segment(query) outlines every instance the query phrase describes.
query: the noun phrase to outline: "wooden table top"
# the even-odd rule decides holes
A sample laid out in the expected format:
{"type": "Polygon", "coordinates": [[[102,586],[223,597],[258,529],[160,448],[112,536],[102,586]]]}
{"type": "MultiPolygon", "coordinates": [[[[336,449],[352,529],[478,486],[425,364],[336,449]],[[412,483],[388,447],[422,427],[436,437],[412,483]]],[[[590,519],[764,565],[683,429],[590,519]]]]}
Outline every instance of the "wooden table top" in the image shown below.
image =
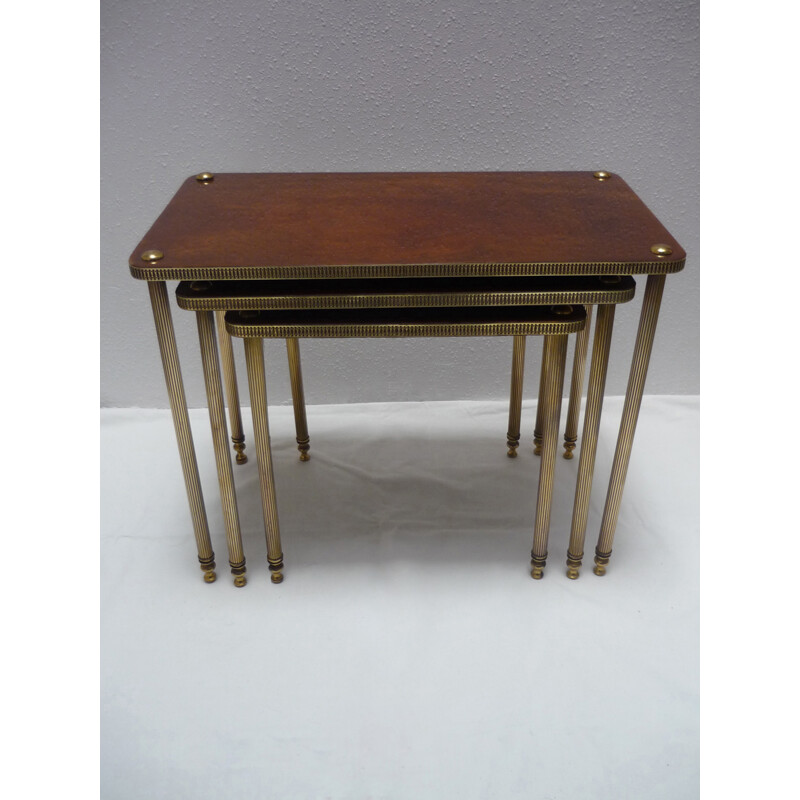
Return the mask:
{"type": "Polygon", "coordinates": [[[128,264],[134,277],[147,280],[217,280],[517,276],[521,275],[664,274],[682,270],[686,253],[626,183],[614,173],[601,180],[593,172],[478,172],[460,173],[222,173],[204,181],[195,176],[188,178],[132,253],[128,264]],[[662,255],[652,251],[662,245],[662,255]]]}

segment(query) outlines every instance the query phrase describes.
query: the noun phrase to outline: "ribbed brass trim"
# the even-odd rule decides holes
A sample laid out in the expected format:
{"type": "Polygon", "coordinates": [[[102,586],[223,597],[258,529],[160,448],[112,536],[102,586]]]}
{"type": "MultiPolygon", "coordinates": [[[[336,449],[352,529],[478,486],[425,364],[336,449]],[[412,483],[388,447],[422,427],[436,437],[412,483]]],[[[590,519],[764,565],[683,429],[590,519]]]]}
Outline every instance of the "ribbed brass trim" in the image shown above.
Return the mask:
{"type": "Polygon", "coordinates": [[[336,309],[419,307],[444,307],[542,305],[564,304],[581,305],[614,304],[629,302],[635,295],[635,287],[623,290],[520,292],[474,292],[335,295],[268,295],[269,286],[264,286],[264,295],[247,297],[233,295],[226,297],[212,297],[176,295],[178,307],[187,310],[269,310],[336,309]]]}
{"type": "Polygon", "coordinates": [[[192,436],[168,296],[165,283],[149,283],[148,288],[150,296],[167,389],[191,514],[199,559],[207,575],[207,582],[213,582],[214,551],[212,547],[192,436]]]}
{"type": "Polygon", "coordinates": [[[682,271],[686,258],[678,260],[653,260],[638,262],[560,262],[490,263],[397,265],[327,265],[287,266],[197,266],[175,267],[152,265],[129,264],[133,278],[151,281],[182,280],[268,280],[370,278],[383,277],[450,277],[603,275],[669,274],[682,271]]]}
{"type": "MultiPolygon", "coordinates": [[[[215,338],[214,313],[209,311],[201,311],[196,314],[202,361],[212,433],[212,439],[215,456],[230,565],[235,576],[245,574],[245,561],[230,454],[228,448],[221,371],[215,338]]],[[[240,582],[236,585],[245,585],[240,582]]]]}
{"type": "Polygon", "coordinates": [[[379,324],[287,325],[249,324],[232,323],[226,319],[226,328],[231,335],[243,338],[374,338],[512,336],[568,334],[581,330],[585,323],[584,319],[565,321],[437,324],[429,323],[379,324]]]}
{"type": "Polygon", "coordinates": [[[650,276],[646,283],[637,335],[610,478],[597,546],[598,553],[611,553],[612,546],[637,423],[656,329],[665,281],[664,276],[650,276]]]}

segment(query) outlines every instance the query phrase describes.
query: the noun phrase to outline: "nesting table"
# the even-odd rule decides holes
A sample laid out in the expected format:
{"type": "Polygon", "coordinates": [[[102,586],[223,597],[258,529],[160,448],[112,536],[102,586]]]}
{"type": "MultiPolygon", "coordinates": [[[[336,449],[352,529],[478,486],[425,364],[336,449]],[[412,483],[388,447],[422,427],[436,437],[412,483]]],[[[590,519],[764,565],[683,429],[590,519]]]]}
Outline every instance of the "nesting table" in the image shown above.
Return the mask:
{"type": "MultiPolygon", "coordinates": [[[[235,296],[261,298],[228,313],[225,331],[252,341],[278,335],[294,343],[299,335],[360,335],[357,322],[381,331],[380,325],[407,325],[422,314],[432,326],[418,335],[476,335],[485,323],[508,322],[505,332],[514,338],[509,446],[512,451],[514,406],[518,401],[525,333],[547,331],[523,326],[548,316],[543,303],[525,299],[519,280],[533,281],[527,292],[553,293],[566,305],[570,282],[596,280],[599,293],[593,301],[578,293],[572,303],[598,307],[568,559],[568,576],[576,579],[581,563],[615,302],[601,298],[626,276],[647,275],[639,325],[606,502],[595,554],[595,574],[603,575],[608,564],[666,276],[683,268],[686,258],[681,247],[619,176],[602,172],[202,174],[188,178],[133,252],[128,263],[133,277],[147,281],[191,512],[199,559],[208,582],[215,579],[215,565],[187,409],[166,286],[168,279],[190,282],[178,288],[179,304],[196,309],[232,574],[237,585],[245,584],[245,568],[226,438],[221,376],[214,337],[214,309],[219,322],[235,296]],[[294,311],[268,304],[276,296],[306,298],[294,311]],[[186,300],[194,292],[211,299],[202,309],[186,300]],[[440,310],[411,305],[406,298],[414,294],[440,310]],[[486,305],[485,296],[518,298],[486,305]],[[395,297],[385,308],[374,298],[395,297]],[[329,298],[308,303],[308,297],[329,298]]],[[[544,432],[543,473],[555,455],[558,417],[567,329],[546,350],[542,384],[554,397],[539,402],[551,421],[544,432]]],[[[274,489],[272,499],[262,497],[273,582],[282,581],[280,544],[269,531],[276,528],[274,489]]],[[[531,575],[541,577],[546,558],[547,526],[540,522],[541,475],[531,575]]],[[[246,348],[255,426],[263,374],[253,347],[246,348]]],[[[255,433],[260,472],[269,458],[267,429],[255,433]]],[[[574,322],[572,330],[583,329],[583,307],[560,310],[574,322]]],[[[243,435],[234,422],[234,444],[239,462],[245,461],[243,435]]],[[[234,380],[227,380],[229,406],[238,405],[234,380]]],[[[576,422],[569,413],[567,445],[574,444],[576,422]]],[[[222,360],[233,362],[223,335],[222,360]]]]}

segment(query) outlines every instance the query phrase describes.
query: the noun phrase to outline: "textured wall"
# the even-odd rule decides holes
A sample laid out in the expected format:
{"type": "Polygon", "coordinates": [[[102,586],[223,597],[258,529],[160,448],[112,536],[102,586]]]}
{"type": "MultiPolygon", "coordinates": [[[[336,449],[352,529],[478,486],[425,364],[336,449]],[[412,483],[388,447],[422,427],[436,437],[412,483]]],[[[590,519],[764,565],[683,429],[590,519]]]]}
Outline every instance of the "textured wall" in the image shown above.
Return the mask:
{"type": "MultiPolygon", "coordinates": [[[[146,288],[128,275],[127,256],[186,176],[200,171],[577,170],[605,169],[621,174],[688,251],[686,271],[668,279],[646,392],[677,394],[699,392],[698,4],[693,0],[584,0],[579,5],[535,0],[516,2],[405,0],[359,2],[308,0],[103,0],[101,11],[102,37],[102,405],[165,407],[167,402],[146,288]]],[[[308,403],[507,397],[511,353],[510,340],[307,341],[302,343],[308,403]]],[[[624,394],[643,284],[637,300],[619,309],[607,388],[610,394],[624,394]]],[[[174,309],[189,405],[206,405],[193,314],[174,309]]],[[[285,351],[281,342],[267,343],[270,402],[290,403],[285,351]]],[[[540,343],[528,347],[526,397],[534,397],[540,343]]],[[[237,347],[240,376],[245,377],[241,346],[237,347]]]]}

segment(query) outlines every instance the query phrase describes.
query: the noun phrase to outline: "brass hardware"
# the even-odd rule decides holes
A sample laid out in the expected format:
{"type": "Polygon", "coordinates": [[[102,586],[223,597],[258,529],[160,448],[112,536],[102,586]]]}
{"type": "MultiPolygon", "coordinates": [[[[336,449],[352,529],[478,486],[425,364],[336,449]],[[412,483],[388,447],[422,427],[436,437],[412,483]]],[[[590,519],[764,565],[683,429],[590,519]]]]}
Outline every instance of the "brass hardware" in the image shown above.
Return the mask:
{"type": "Polygon", "coordinates": [[[570,315],[573,311],[573,307],[570,305],[560,305],[556,306],[551,306],[550,309],[553,313],[557,315],[564,316],[570,315]]]}
{"type": "Polygon", "coordinates": [[[347,322],[328,323],[313,321],[287,321],[289,312],[278,312],[284,316],[276,317],[265,314],[262,321],[248,322],[250,313],[256,319],[259,315],[253,311],[230,312],[226,317],[226,329],[234,336],[245,339],[304,338],[393,338],[502,336],[567,334],[579,331],[584,326],[584,314],[563,320],[523,320],[488,322],[401,322],[395,323],[347,322]]]}
{"type": "Polygon", "coordinates": [[[521,406],[526,337],[518,336],[513,339],[509,416],[507,437],[508,457],[516,458],[520,439],[521,406]]]}
{"type": "Polygon", "coordinates": [[[243,435],[241,438],[231,436],[233,448],[236,453],[236,457],[235,458],[237,465],[242,465],[248,462],[248,456],[244,453],[245,447],[245,443],[243,435]]]}
{"type": "Polygon", "coordinates": [[[275,284],[250,282],[235,284],[236,288],[229,293],[223,293],[220,283],[212,284],[214,292],[192,291],[194,282],[183,282],[176,289],[178,307],[189,310],[257,310],[395,308],[498,306],[512,306],[591,305],[628,302],[635,296],[635,284],[631,276],[609,275],[595,276],[581,289],[534,288],[496,289],[462,291],[430,290],[425,284],[427,279],[420,279],[417,289],[392,292],[377,289],[374,281],[327,281],[332,287],[324,292],[318,281],[306,281],[311,288],[305,291],[298,289],[297,282],[285,281],[275,284]]]}
{"type": "Polygon", "coordinates": [[[542,429],[543,410],[544,404],[543,395],[545,379],[545,360],[543,354],[540,371],[536,417],[535,426],[533,437],[534,451],[534,455],[541,456],[542,436],[542,429]]]}
{"type": "MultiPolygon", "coordinates": [[[[225,266],[213,267],[159,267],[157,280],[263,280],[409,278],[409,266],[392,264],[366,265],[356,264],[339,266],[324,265],[240,267],[225,266]]],[[[431,264],[415,265],[414,278],[454,277],[459,278],[482,277],[545,276],[549,277],[599,275],[603,274],[616,275],[620,273],[621,262],[600,261],[596,262],[543,262],[431,264]]],[[[624,262],[624,273],[630,275],[669,274],[680,272],[685,267],[685,257],[678,260],[654,261],[650,259],[634,262],[624,262]]],[[[153,270],[144,268],[136,264],[129,264],[130,273],[135,279],[154,280],[153,270]]]]}
{"type": "Polygon", "coordinates": [[[144,251],[141,255],[142,260],[149,262],[155,262],[160,260],[164,257],[164,253],[159,250],[152,249],[150,250],[144,251]]]}
{"type": "Polygon", "coordinates": [[[581,564],[582,563],[580,558],[575,558],[568,554],[566,575],[570,580],[577,580],[579,577],[579,572],[581,564]]]}
{"type": "Polygon", "coordinates": [[[196,175],[196,179],[199,183],[206,184],[211,182],[214,178],[213,174],[208,172],[204,172],[196,175]]]}
{"type": "Polygon", "coordinates": [[[606,573],[606,567],[609,562],[611,552],[601,553],[597,550],[594,558],[595,564],[593,571],[596,576],[604,576],[606,573]]]}
{"type": "Polygon", "coordinates": [[[204,573],[204,581],[207,583],[212,583],[216,581],[216,574],[214,570],[205,570],[204,573]]]}
{"type": "Polygon", "coordinates": [[[226,397],[227,396],[233,448],[236,453],[236,465],[243,465],[249,460],[245,452],[245,437],[243,431],[235,364],[231,337],[225,328],[224,311],[216,310],[215,315],[226,397]]]}
{"type": "Polygon", "coordinates": [[[576,579],[582,562],[586,529],[600,423],[615,310],[614,305],[601,305],[598,309],[589,376],[582,445],[578,469],[567,562],[569,578],[576,579]]]}
{"type": "Polygon", "coordinates": [[[673,252],[671,247],[665,244],[653,244],[650,249],[652,253],[660,257],[663,257],[669,255],[673,252]]]}
{"type": "Polygon", "coordinates": [[[269,566],[271,582],[275,584],[279,584],[283,582],[284,578],[282,571],[283,565],[282,563],[279,565],[274,565],[270,564],[269,566]]]}
{"type": "Polygon", "coordinates": [[[210,311],[197,311],[196,315],[203,371],[212,433],[212,437],[229,558],[232,573],[235,577],[234,583],[238,586],[236,579],[243,577],[245,570],[245,562],[231,462],[227,442],[227,432],[220,366],[216,345],[214,330],[214,313],[210,311]]]}
{"type": "Polygon", "coordinates": [[[589,305],[586,308],[586,320],[585,327],[575,336],[575,347],[566,425],[564,440],[565,452],[562,456],[568,460],[572,459],[577,440],[578,429],[586,359],[593,306],[589,305]]]}
{"type": "Polygon", "coordinates": [[[551,510],[556,451],[558,447],[558,435],[568,337],[566,334],[546,336],[544,351],[545,372],[544,407],[542,414],[543,437],[531,558],[532,567],[531,576],[535,579],[541,579],[546,562],[551,510]]]}
{"type": "Polygon", "coordinates": [[[269,427],[267,411],[267,397],[262,338],[245,338],[244,344],[252,413],[253,425],[262,510],[267,547],[267,557],[272,583],[280,583],[283,579],[282,571],[283,562],[270,442],[269,427]]]}
{"type": "Polygon", "coordinates": [[[234,577],[234,585],[237,587],[244,587],[247,582],[246,575],[238,575],[234,577]]]}
{"type": "Polygon", "coordinates": [[[188,498],[199,560],[207,582],[213,582],[207,576],[213,574],[214,554],[211,542],[188,413],[177,348],[166,286],[163,281],[150,281],[148,286],[167,389],[176,435],[181,464],[188,498]]]}
{"type": "Polygon", "coordinates": [[[208,281],[193,281],[189,284],[191,289],[196,292],[203,292],[209,290],[212,286],[212,282],[208,281]]]}
{"type": "Polygon", "coordinates": [[[302,377],[299,344],[297,338],[287,338],[286,342],[290,376],[290,380],[294,412],[297,448],[300,453],[299,460],[305,462],[309,460],[310,439],[307,427],[304,392],[302,377]]]}
{"type": "Polygon", "coordinates": [[[597,171],[593,173],[593,177],[599,181],[603,181],[607,180],[611,177],[611,173],[604,171],[597,171]]]}
{"type": "Polygon", "coordinates": [[[597,552],[602,553],[606,560],[597,564],[604,568],[610,555],[637,422],[654,338],[665,280],[665,274],[653,274],[648,277],[643,298],[639,324],[617,441],[597,546],[597,552]]]}

